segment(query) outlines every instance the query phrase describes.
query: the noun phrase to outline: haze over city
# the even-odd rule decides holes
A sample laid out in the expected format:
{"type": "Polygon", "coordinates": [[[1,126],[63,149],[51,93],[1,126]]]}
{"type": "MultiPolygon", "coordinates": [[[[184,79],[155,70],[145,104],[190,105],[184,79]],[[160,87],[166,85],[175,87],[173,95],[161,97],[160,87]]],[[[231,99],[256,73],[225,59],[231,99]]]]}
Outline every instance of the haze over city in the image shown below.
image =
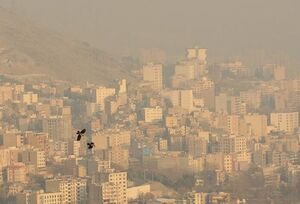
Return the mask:
{"type": "Polygon", "coordinates": [[[216,1],[190,0],[186,1],[178,0],[135,0],[123,1],[113,0],[109,1],[97,0],[84,1],[80,0],[54,0],[50,1],[30,0],[1,0],[0,5],[12,10],[22,17],[27,17],[43,26],[80,40],[85,41],[98,48],[113,54],[126,55],[137,54],[141,49],[157,48],[166,51],[173,61],[175,57],[181,56],[183,49],[196,45],[210,49],[211,58],[223,59],[227,57],[238,57],[254,53],[259,54],[263,51],[270,55],[283,55],[294,59],[299,57],[299,43],[297,38],[300,34],[300,29],[297,25],[300,15],[297,9],[300,5],[298,0],[263,0],[242,1],[236,0],[216,1]]]}

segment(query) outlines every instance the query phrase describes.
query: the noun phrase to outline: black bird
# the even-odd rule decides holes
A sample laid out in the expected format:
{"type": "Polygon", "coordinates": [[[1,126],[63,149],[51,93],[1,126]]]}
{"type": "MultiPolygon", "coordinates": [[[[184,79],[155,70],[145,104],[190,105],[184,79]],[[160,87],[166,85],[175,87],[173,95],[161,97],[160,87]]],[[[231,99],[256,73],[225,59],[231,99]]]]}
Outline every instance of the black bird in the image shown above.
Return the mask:
{"type": "Polygon", "coordinates": [[[95,147],[95,145],[92,141],[91,143],[87,143],[88,149],[93,149],[91,148],[95,147]]]}
{"type": "Polygon", "coordinates": [[[80,131],[77,131],[76,135],[77,133],[77,141],[80,141],[81,139],[81,138],[86,131],[86,129],[84,129],[80,131]]]}

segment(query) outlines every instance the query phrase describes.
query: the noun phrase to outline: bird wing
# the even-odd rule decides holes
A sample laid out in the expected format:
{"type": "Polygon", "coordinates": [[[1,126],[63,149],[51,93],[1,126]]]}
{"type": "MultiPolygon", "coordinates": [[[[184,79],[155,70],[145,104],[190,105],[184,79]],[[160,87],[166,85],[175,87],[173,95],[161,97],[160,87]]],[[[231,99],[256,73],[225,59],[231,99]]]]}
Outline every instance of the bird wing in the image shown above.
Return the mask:
{"type": "Polygon", "coordinates": [[[77,141],[79,141],[81,139],[81,135],[79,134],[77,137],[77,141]]]}
{"type": "Polygon", "coordinates": [[[86,131],[86,129],[84,129],[79,133],[84,134],[86,131]]]}

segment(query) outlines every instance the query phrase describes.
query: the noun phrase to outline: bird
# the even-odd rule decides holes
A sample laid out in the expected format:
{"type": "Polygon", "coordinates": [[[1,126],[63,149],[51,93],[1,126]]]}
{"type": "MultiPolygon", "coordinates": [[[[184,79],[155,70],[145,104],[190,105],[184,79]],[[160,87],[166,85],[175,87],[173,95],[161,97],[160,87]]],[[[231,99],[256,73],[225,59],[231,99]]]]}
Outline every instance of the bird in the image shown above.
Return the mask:
{"type": "Polygon", "coordinates": [[[87,143],[88,149],[93,149],[91,148],[95,147],[95,145],[92,141],[91,143],[87,143]]]}
{"type": "Polygon", "coordinates": [[[81,139],[81,138],[86,131],[86,129],[84,129],[80,131],[77,131],[76,135],[77,133],[77,141],[80,141],[81,139]]]}

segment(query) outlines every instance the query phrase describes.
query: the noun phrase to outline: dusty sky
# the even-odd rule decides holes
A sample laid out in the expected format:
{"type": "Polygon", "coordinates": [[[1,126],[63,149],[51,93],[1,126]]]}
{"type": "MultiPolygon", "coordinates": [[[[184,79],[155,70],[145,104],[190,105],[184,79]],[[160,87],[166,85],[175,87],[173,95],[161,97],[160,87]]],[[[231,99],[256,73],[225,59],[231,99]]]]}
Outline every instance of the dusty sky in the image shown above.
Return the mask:
{"type": "Polygon", "coordinates": [[[157,48],[165,50],[170,57],[183,55],[185,47],[196,46],[209,48],[209,53],[215,57],[236,57],[252,53],[263,53],[263,50],[278,55],[288,55],[295,59],[300,59],[300,11],[300,0],[0,0],[0,5],[13,10],[19,15],[30,19],[44,26],[89,43],[110,53],[122,55],[138,53],[142,48],[157,48]]]}

